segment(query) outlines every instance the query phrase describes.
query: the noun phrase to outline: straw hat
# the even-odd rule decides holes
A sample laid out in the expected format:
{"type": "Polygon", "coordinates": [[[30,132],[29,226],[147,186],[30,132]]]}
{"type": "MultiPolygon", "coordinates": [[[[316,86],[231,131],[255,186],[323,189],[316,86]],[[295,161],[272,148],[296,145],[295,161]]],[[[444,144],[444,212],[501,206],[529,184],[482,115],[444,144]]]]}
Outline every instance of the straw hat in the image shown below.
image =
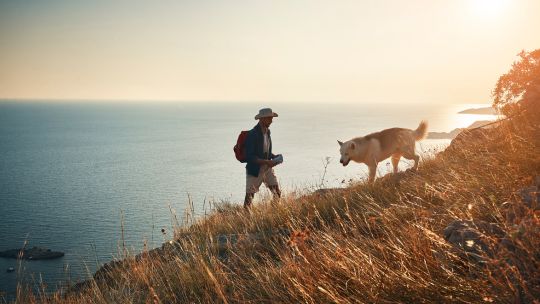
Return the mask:
{"type": "Polygon", "coordinates": [[[255,116],[255,120],[257,120],[261,118],[268,117],[278,117],[278,114],[274,112],[273,112],[271,108],[262,108],[264,109],[260,109],[258,114],[255,116]]]}

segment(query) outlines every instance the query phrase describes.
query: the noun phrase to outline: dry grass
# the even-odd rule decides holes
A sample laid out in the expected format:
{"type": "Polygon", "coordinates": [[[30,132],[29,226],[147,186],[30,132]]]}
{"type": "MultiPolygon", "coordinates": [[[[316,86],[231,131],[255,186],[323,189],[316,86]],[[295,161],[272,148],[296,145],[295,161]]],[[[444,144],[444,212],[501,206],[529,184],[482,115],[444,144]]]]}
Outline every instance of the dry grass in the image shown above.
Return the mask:
{"type": "Polygon", "coordinates": [[[100,277],[75,291],[54,294],[19,292],[18,303],[214,303],[299,303],[424,303],[532,302],[540,296],[539,260],[540,256],[540,228],[539,213],[515,203],[503,204],[517,201],[516,191],[531,184],[540,171],[539,141],[540,129],[536,121],[515,120],[504,123],[493,131],[478,131],[466,136],[461,136],[443,153],[422,163],[418,172],[386,176],[372,185],[360,183],[343,190],[283,199],[278,203],[268,201],[255,205],[251,213],[247,213],[240,207],[229,205],[175,232],[176,242],[164,246],[159,250],[128,258],[100,277]],[[495,253],[486,257],[487,263],[480,265],[466,258],[444,240],[442,230],[454,219],[482,220],[498,224],[507,234],[516,250],[501,249],[499,239],[488,239],[495,253]],[[226,243],[217,241],[218,235],[234,235],[236,240],[226,243]]]}

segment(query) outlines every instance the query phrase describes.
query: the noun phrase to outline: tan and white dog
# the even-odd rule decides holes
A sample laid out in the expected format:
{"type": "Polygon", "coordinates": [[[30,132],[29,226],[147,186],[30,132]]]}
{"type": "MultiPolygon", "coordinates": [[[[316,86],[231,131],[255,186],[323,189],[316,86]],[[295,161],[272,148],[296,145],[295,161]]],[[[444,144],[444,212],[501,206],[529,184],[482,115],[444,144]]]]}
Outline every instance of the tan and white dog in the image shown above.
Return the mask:
{"type": "Polygon", "coordinates": [[[422,121],[416,130],[401,128],[392,128],[367,135],[363,137],[358,137],[345,142],[338,141],[341,155],[340,162],[343,166],[347,166],[351,160],[360,163],[365,163],[369,169],[369,182],[373,182],[375,178],[377,165],[381,161],[390,157],[392,158],[393,172],[397,174],[398,168],[398,164],[401,157],[415,161],[413,169],[416,170],[418,166],[419,157],[415,152],[415,142],[424,138],[427,133],[427,122],[422,121]]]}

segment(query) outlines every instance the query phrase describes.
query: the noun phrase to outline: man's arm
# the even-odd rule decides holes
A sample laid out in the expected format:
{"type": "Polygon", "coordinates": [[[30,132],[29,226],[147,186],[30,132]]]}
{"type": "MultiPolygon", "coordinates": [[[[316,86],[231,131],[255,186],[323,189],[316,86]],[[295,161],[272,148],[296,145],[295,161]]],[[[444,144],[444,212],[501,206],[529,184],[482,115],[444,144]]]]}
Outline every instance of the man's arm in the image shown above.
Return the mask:
{"type": "Polygon", "coordinates": [[[268,160],[262,159],[257,157],[256,152],[256,135],[250,132],[247,137],[246,140],[245,146],[246,152],[246,159],[248,163],[256,163],[259,165],[266,165],[270,167],[274,167],[274,163],[270,160],[268,160]]]}
{"type": "MultiPolygon", "coordinates": [[[[272,145],[272,141],[270,135],[269,138],[270,150],[274,149],[273,148],[272,145]]],[[[270,159],[272,159],[276,157],[277,157],[277,155],[273,153],[270,154],[270,159]]]]}

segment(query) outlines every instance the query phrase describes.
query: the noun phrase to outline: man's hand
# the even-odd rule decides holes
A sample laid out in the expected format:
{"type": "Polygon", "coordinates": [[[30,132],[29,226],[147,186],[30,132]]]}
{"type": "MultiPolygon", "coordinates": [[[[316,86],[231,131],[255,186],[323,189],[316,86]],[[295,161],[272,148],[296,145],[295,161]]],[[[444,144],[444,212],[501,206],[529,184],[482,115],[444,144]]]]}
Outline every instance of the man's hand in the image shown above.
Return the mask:
{"type": "Polygon", "coordinates": [[[275,163],[271,160],[259,159],[258,162],[259,165],[262,166],[264,165],[270,168],[274,167],[277,164],[275,163]]]}
{"type": "Polygon", "coordinates": [[[268,167],[271,168],[275,166],[276,165],[278,164],[276,163],[271,160],[266,160],[266,162],[265,162],[268,167]]]}

